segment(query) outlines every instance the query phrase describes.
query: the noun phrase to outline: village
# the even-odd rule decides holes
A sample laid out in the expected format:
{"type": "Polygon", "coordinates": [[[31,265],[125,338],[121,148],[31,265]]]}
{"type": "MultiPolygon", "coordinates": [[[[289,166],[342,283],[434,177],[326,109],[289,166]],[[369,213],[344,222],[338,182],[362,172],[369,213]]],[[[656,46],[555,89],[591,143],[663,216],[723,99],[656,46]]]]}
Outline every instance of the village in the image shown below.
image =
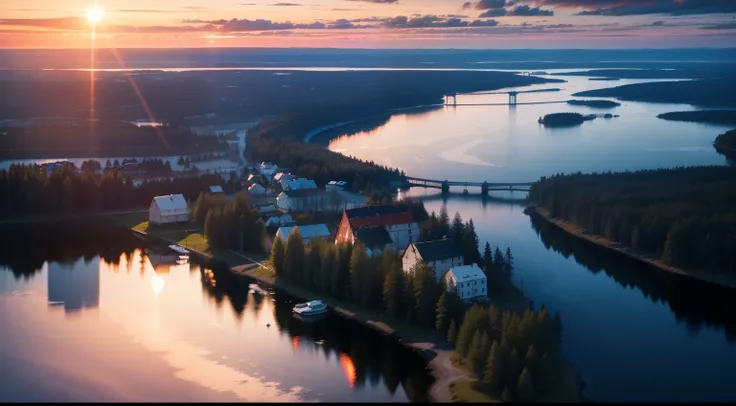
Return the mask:
{"type": "MultiPolygon", "coordinates": [[[[298,177],[270,162],[247,166],[239,189],[227,193],[221,185],[212,185],[203,193],[230,204],[239,196],[244,196],[258,212],[266,232],[262,245],[264,254],[270,252],[276,239],[286,240],[297,228],[306,245],[318,240],[334,243],[362,244],[368,256],[379,257],[387,250],[400,254],[403,273],[410,274],[419,262],[423,262],[433,269],[436,281],[467,303],[488,301],[488,290],[486,274],[476,263],[466,265],[461,249],[454,240],[444,236],[440,239],[420,241],[420,220],[406,207],[391,204],[379,205],[367,204],[365,197],[347,190],[345,181],[331,181],[323,188],[318,187],[314,180],[298,177]]],[[[167,228],[180,229],[193,221],[194,202],[186,200],[182,193],[155,197],[151,202],[148,212],[148,225],[166,234],[167,228]]],[[[180,245],[185,250],[198,248],[188,244],[186,240],[180,245]]]]}

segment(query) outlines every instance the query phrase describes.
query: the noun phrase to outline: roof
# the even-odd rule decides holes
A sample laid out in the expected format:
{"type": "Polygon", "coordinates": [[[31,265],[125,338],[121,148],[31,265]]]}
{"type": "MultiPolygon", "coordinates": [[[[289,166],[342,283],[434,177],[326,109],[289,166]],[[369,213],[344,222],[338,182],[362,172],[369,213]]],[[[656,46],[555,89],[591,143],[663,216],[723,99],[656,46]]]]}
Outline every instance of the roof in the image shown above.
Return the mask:
{"type": "Polygon", "coordinates": [[[284,194],[290,198],[297,198],[310,196],[318,194],[321,192],[319,189],[300,189],[298,190],[289,190],[283,191],[280,195],[279,193],[279,197],[284,194]]]}
{"type": "Polygon", "coordinates": [[[485,278],[486,276],[480,268],[475,264],[463,266],[458,267],[454,267],[449,270],[449,273],[452,273],[454,277],[457,282],[464,282],[477,279],[485,278]]]}
{"type": "Polygon", "coordinates": [[[294,176],[288,173],[280,172],[276,174],[275,174],[273,178],[277,181],[286,180],[293,180],[294,178],[294,176]]]}
{"type": "Polygon", "coordinates": [[[260,188],[265,190],[265,188],[259,184],[255,183],[248,188],[248,190],[256,189],[260,188]]]}
{"type": "Polygon", "coordinates": [[[344,181],[331,181],[327,184],[330,185],[337,186],[341,186],[341,187],[346,185],[348,183],[344,181]]]}
{"type": "Polygon", "coordinates": [[[451,238],[431,241],[413,243],[412,245],[416,248],[423,261],[430,262],[458,257],[462,257],[462,253],[456,243],[451,238]]]}
{"type": "Polygon", "coordinates": [[[363,207],[346,210],[346,212],[348,219],[372,217],[383,215],[401,213],[406,213],[408,209],[395,205],[373,205],[369,206],[363,207]]]}
{"type": "Polygon", "coordinates": [[[370,217],[349,219],[349,223],[352,228],[374,227],[404,224],[410,224],[416,222],[412,214],[408,212],[403,213],[395,213],[370,217]]]}
{"type": "Polygon", "coordinates": [[[382,248],[389,244],[393,243],[385,227],[379,226],[381,227],[367,227],[357,230],[356,236],[357,240],[370,249],[378,248],[382,248]]]}
{"type": "Polygon", "coordinates": [[[223,192],[223,188],[219,185],[212,185],[214,186],[209,186],[209,189],[211,193],[221,193],[223,192]]]}
{"type": "Polygon", "coordinates": [[[187,210],[187,204],[182,194],[178,194],[174,195],[167,195],[154,197],[154,201],[161,211],[187,210]]]}
{"type": "Polygon", "coordinates": [[[324,224],[316,224],[312,225],[307,225],[295,226],[281,227],[277,232],[277,236],[280,236],[284,239],[286,239],[294,229],[298,228],[303,238],[329,237],[331,235],[326,225],[324,224]]]}
{"type": "Polygon", "coordinates": [[[316,189],[317,187],[316,183],[312,180],[308,179],[295,179],[279,182],[284,190],[295,190],[312,189],[316,189]]]}

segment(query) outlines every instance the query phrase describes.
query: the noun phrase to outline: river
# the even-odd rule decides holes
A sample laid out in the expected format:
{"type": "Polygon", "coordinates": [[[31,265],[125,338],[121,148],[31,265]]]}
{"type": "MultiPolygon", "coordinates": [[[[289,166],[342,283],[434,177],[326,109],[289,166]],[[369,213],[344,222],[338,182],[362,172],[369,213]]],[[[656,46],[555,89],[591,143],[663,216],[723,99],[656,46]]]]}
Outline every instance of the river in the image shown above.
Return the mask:
{"type": "Polygon", "coordinates": [[[5,247],[0,248],[0,371],[0,401],[226,401],[249,402],[271,401],[388,402],[425,401],[432,378],[426,373],[426,363],[417,354],[359,324],[331,315],[312,322],[297,321],[291,311],[296,299],[281,293],[262,294],[249,288],[251,280],[223,270],[212,270],[193,262],[177,260],[166,247],[147,246],[124,230],[116,231],[98,226],[77,226],[76,232],[52,227],[3,229],[5,247]]]}
{"type": "MultiPolygon", "coordinates": [[[[736,401],[736,317],[733,312],[736,301],[732,291],[688,280],[612,256],[605,251],[572,239],[523,215],[523,193],[491,193],[487,200],[472,194],[480,192],[471,188],[469,196],[462,196],[460,187],[448,198],[443,198],[436,189],[413,188],[405,195],[422,197],[429,211],[447,210],[450,216],[459,211],[464,219],[473,219],[481,244],[511,248],[516,259],[514,281],[537,306],[546,305],[550,310],[559,312],[563,322],[563,353],[579,369],[586,384],[584,395],[596,401],[736,401]]],[[[667,121],[655,118],[661,112],[693,110],[693,106],[628,102],[615,109],[597,109],[557,104],[502,106],[460,106],[466,104],[506,102],[506,95],[458,95],[458,107],[445,106],[433,111],[395,115],[373,129],[355,127],[327,132],[317,137],[334,151],[402,169],[411,176],[454,181],[529,182],[554,173],[615,171],[693,165],[727,165],[726,159],[715,152],[711,142],[729,127],[667,121]],[[600,114],[611,112],[621,117],[609,119],[598,118],[573,128],[547,129],[537,123],[538,116],[565,111],[600,114]]],[[[518,94],[519,102],[567,100],[577,91],[642,82],[649,80],[590,81],[585,77],[563,77],[569,82],[534,86],[528,88],[559,87],[561,92],[518,94]]]]}

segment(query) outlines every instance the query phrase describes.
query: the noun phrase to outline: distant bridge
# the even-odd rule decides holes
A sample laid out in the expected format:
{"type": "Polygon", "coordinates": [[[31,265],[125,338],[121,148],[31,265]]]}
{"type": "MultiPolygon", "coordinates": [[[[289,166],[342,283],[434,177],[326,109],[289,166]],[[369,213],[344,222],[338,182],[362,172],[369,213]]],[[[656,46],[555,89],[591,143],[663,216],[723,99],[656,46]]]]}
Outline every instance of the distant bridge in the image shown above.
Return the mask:
{"type": "Polygon", "coordinates": [[[535,182],[523,183],[500,183],[478,182],[446,181],[411,177],[406,177],[404,178],[408,187],[420,187],[441,189],[443,193],[449,193],[450,187],[456,186],[464,187],[464,192],[467,192],[467,187],[477,187],[481,188],[481,194],[485,195],[490,191],[511,191],[528,192],[530,186],[535,182]]]}
{"type": "MultiPolygon", "coordinates": [[[[500,91],[484,92],[480,92],[468,93],[475,95],[488,95],[507,94],[509,97],[509,101],[508,105],[517,105],[517,98],[518,94],[527,93],[552,92],[556,92],[562,90],[559,88],[548,88],[546,89],[527,90],[521,91],[500,91]]],[[[450,105],[456,106],[457,102],[456,98],[459,93],[449,93],[444,96],[445,104],[450,105]],[[452,103],[450,103],[450,99],[452,99],[452,103]]]]}

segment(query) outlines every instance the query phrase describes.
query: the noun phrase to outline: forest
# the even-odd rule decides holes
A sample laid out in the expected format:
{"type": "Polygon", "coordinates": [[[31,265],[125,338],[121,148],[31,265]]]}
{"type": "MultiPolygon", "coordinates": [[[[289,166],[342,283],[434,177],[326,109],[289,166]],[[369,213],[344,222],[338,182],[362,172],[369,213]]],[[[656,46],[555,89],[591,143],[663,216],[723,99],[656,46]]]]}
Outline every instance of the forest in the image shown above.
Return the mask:
{"type": "Polygon", "coordinates": [[[529,198],[534,203],[545,207],[552,217],[560,217],[577,225],[592,233],[642,252],[654,254],[666,264],[686,269],[736,272],[736,204],[736,167],[683,167],[671,169],[644,170],[634,172],[557,175],[543,178],[530,188],[529,198]]]}
{"type": "Polygon", "coordinates": [[[182,193],[186,199],[193,199],[210,185],[225,185],[219,175],[205,175],[167,180],[147,180],[138,186],[133,186],[131,179],[119,171],[105,171],[101,174],[96,174],[89,170],[81,172],[69,164],[48,174],[41,166],[12,164],[8,170],[0,170],[0,218],[45,214],[70,214],[147,208],[154,196],[182,193]]]}
{"type": "Polygon", "coordinates": [[[556,113],[548,114],[538,120],[542,124],[546,127],[563,127],[579,125],[589,120],[596,119],[595,115],[583,115],[579,113],[569,112],[565,112],[561,113],[556,113]]]}
{"type": "Polygon", "coordinates": [[[736,159],[736,130],[731,130],[719,135],[718,135],[714,142],[714,146],[718,153],[719,153],[730,158],[736,159]]]}
{"type": "Polygon", "coordinates": [[[582,100],[574,99],[567,102],[569,105],[580,106],[585,106],[595,108],[612,108],[620,106],[621,104],[617,102],[606,100],[582,100]]]}
{"type": "Polygon", "coordinates": [[[736,95],[732,90],[736,84],[736,78],[731,74],[723,78],[686,81],[643,83],[626,85],[610,88],[586,91],[573,94],[573,96],[588,97],[614,97],[620,100],[665,103],[691,104],[693,105],[719,107],[736,105],[736,95]]]}
{"type": "Polygon", "coordinates": [[[140,156],[188,154],[227,150],[228,144],[222,136],[199,136],[193,133],[186,127],[164,125],[159,127],[143,126],[139,127],[131,124],[104,122],[96,122],[94,126],[84,125],[46,125],[0,128],[0,133],[6,133],[0,139],[0,159],[58,158],[73,157],[140,156]]]}

